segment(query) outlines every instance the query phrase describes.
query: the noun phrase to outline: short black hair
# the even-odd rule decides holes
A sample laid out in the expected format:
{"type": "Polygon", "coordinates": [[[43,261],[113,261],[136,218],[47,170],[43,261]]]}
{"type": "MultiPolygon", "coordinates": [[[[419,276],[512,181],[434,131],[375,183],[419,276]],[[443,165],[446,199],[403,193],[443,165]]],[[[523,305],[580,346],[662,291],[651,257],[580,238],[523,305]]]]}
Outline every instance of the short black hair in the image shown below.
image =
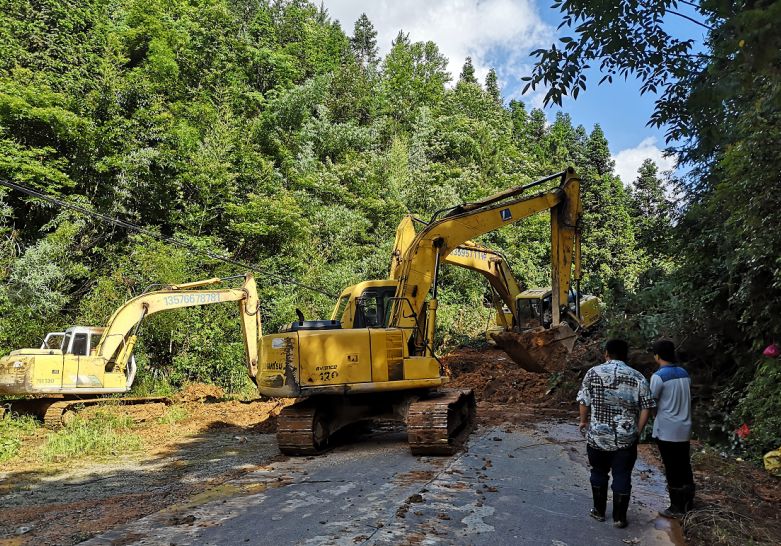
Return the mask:
{"type": "Polygon", "coordinates": [[[652,350],[654,355],[658,355],[661,359],[670,362],[676,362],[676,353],[675,344],[670,339],[659,339],[653,345],[652,350]]]}
{"type": "Polygon", "coordinates": [[[625,362],[628,357],[628,351],[629,347],[627,342],[621,339],[609,339],[605,345],[605,350],[610,358],[623,361],[625,362]]]}

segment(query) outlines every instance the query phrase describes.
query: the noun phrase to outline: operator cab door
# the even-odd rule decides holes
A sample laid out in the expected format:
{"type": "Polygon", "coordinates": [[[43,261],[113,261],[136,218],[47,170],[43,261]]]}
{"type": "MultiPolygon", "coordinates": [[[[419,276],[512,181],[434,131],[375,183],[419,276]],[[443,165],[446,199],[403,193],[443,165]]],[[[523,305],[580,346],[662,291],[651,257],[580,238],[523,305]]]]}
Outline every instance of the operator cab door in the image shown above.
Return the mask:
{"type": "Polygon", "coordinates": [[[354,324],[354,328],[386,328],[388,323],[391,303],[396,291],[396,287],[380,287],[376,288],[369,288],[363,291],[356,303],[356,315],[354,324]]]}
{"type": "Polygon", "coordinates": [[[100,338],[98,334],[87,332],[68,332],[63,342],[64,361],[63,388],[103,388],[104,364],[101,358],[90,357],[91,348],[95,345],[90,337],[100,338]]]}

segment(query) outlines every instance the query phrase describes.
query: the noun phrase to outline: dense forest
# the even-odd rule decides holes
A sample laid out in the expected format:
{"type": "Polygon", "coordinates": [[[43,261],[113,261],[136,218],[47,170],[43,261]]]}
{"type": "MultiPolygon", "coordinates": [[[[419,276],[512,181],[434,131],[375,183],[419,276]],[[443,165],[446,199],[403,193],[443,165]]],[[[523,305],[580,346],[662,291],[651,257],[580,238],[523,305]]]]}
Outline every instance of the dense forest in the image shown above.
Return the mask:
{"type": "MultiPolygon", "coordinates": [[[[660,334],[687,341],[698,354],[697,364],[719,379],[742,377],[723,398],[733,420],[765,413],[770,421],[754,448],[777,447],[781,423],[769,415],[778,408],[778,368],[760,360],[758,348],[780,334],[781,276],[778,233],[772,218],[778,198],[778,80],[760,71],[755,76],[776,102],[762,104],[763,91],[741,99],[735,107],[762,111],[721,121],[713,131],[728,130],[731,139],[718,142],[715,135],[690,156],[698,184],[679,182],[647,160],[632,181],[618,179],[602,129],[574,125],[566,113],[549,120],[543,111],[503,100],[493,71],[480,83],[468,58],[459,76],[447,73],[447,61],[433,42],[414,42],[401,30],[386,57],[379,57],[373,23],[364,16],[345,29],[322,8],[303,0],[36,1],[0,0],[0,177],[157,233],[142,235],[0,187],[0,354],[22,346],[37,346],[43,334],[73,324],[102,324],[119,304],[151,285],[243,273],[242,268],[217,259],[216,254],[252,265],[261,290],[264,327],[271,331],[292,320],[298,307],[309,317],[327,317],[341,288],[361,280],[386,277],[396,224],[408,211],[426,219],[439,208],[464,202],[574,166],[583,177],[585,291],[600,296],[606,305],[606,327],[641,348],[660,334]]],[[[163,388],[189,380],[214,381],[232,390],[247,388],[240,332],[233,305],[158,314],[145,322],[136,354],[142,370],[138,389],[163,388]]],[[[449,268],[442,281],[438,334],[444,348],[480,335],[490,314],[483,305],[487,289],[477,274],[449,268]]],[[[503,251],[519,279],[531,286],[548,282],[548,218],[541,216],[487,236],[483,242],[503,251]]]]}

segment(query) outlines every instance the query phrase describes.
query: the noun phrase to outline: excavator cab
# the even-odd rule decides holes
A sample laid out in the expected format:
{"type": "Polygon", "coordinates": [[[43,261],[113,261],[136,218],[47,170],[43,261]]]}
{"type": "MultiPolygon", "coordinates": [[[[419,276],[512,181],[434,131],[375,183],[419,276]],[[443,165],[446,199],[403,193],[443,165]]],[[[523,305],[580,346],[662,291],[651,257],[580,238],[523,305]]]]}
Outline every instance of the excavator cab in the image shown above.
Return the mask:
{"type": "Polygon", "coordinates": [[[331,316],[331,321],[339,321],[342,328],[354,329],[361,328],[386,328],[388,324],[390,313],[398,282],[393,280],[378,280],[365,282],[350,286],[344,289],[340,296],[331,316]]]}
{"type": "Polygon", "coordinates": [[[103,328],[79,326],[69,328],[64,332],[53,332],[46,335],[40,349],[55,349],[59,348],[62,353],[83,356],[88,356],[93,354],[105,329],[103,328]],[[55,343],[59,338],[61,343],[55,343]]]}
{"type": "Polygon", "coordinates": [[[523,330],[534,328],[541,326],[546,328],[550,327],[552,320],[552,292],[550,288],[539,288],[526,290],[517,296],[517,305],[520,329],[523,330]]]}

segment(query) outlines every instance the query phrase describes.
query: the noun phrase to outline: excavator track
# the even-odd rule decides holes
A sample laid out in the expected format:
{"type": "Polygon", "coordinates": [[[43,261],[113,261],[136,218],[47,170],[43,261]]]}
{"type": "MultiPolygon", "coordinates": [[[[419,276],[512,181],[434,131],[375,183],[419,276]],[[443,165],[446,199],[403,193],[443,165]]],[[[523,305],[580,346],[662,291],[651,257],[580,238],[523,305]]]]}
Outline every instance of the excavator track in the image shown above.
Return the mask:
{"type": "Polygon", "coordinates": [[[311,455],[319,453],[325,449],[329,434],[329,424],[322,410],[314,404],[301,403],[283,408],[277,419],[277,439],[279,448],[282,453],[289,455],[311,455]]]}
{"type": "Polygon", "coordinates": [[[413,455],[451,455],[463,446],[474,425],[476,409],[474,393],[470,390],[441,390],[410,404],[407,414],[408,441],[413,455]]]}
{"type": "Polygon", "coordinates": [[[43,413],[42,418],[45,427],[55,429],[68,424],[76,415],[80,407],[100,405],[109,402],[117,403],[120,405],[134,405],[150,403],[163,403],[169,406],[172,402],[169,398],[163,397],[144,397],[142,398],[109,398],[77,399],[57,401],[48,405],[43,413]]]}

